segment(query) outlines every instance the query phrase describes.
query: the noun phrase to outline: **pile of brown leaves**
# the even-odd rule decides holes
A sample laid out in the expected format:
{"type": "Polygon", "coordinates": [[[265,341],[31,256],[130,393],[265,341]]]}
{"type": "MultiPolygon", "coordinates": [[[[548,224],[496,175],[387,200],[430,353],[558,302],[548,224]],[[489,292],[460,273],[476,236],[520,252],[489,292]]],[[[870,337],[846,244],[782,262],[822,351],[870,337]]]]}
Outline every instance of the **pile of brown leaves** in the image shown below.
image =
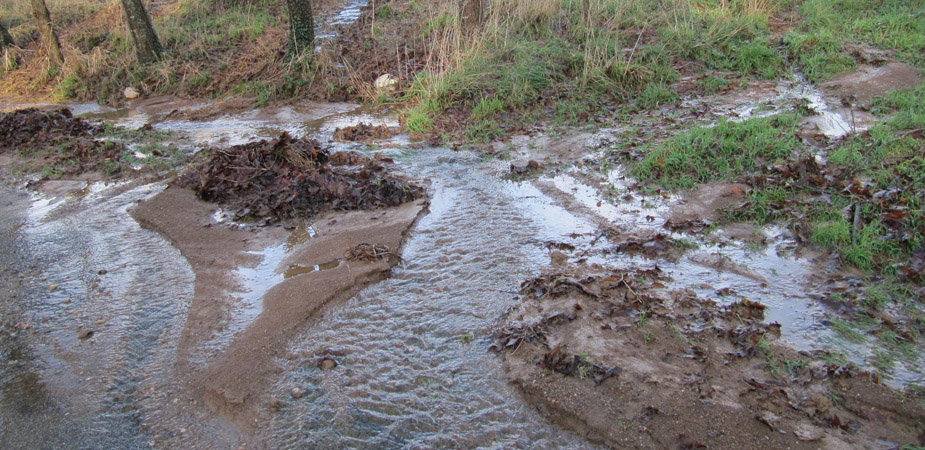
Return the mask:
{"type": "Polygon", "coordinates": [[[194,171],[181,178],[180,184],[193,188],[201,199],[222,204],[233,212],[236,219],[260,219],[268,223],[290,219],[311,217],[325,210],[340,210],[369,209],[394,206],[420,198],[423,194],[423,189],[395,175],[385,168],[381,160],[370,159],[361,167],[339,166],[329,165],[329,153],[317,141],[305,138],[296,139],[284,132],[279,138],[268,141],[264,140],[224,149],[212,149],[209,157],[194,171]]]}

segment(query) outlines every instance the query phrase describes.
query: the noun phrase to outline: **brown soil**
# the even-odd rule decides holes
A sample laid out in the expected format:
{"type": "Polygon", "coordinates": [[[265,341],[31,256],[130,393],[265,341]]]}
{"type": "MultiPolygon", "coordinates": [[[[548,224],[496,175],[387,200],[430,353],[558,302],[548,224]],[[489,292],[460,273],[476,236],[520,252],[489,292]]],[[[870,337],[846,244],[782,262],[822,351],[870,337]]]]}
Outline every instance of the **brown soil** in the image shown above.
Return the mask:
{"type": "Polygon", "coordinates": [[[878,66],[863,64],[854,72],[836,77],[819,86],[829,94],[840,99],[853,96],[862,104],[869,102],[872,98],[883,95],[892,90],[902,90],[914,88],[922,82],[922,77],[918,69],[901,62],[892,62],[878,66]]]}
{"type": "Polygon", "coordinates": [[[343,212],[330,212],[322,216],[312,225],[317,235],[303,242],[292,242],[292,249],[276,270],[280,273],[291,267],[308,267],[335,261],[332,268],[320,271],[308,271],[288,278],[271,288],[262,298],[263,311],[223,349],[201,366],[194,356],[208,349],[208,340],[227,323],[238,287],[232,272],[238,267],[257,265],[253,255],[246,252],[281,244],[288,233],[278,226],[249,231],[213,222],[216,206],[197,200],[191,190],[172,187],[135,208],[133,215],[142,224],[161,233],[175,245],[190,264],[196,276],[194,295],[178,350],[177,374],[186,393],[248,434],[267,420],[272,401],[265,392],[280,371],[273,360],[284,356],[287,342],[329,304],[348,299],[367,286],[387,276],[391,267],[395,264],[407,231],[426,208],[426,201],[422,200],[383,210],[343,212]],[[345,253],[363,243],[375,243],[372,257],[346,261],[345,253]]]}
{"type": "Polygon", "coordinates": [[[260,141],[224,149],[212,149],[208,158],[179,180],[179,185],[193,188],[200,199],[219,203],[230,209],[237,219],[260,219],[271,222],[297,218],[308,218],[326,210],[371,209],[398,205],[423,197],[423,189],[388,171],[380,160],[358,156],[361,167],[329,164],[330,154],[316,141],[308,138],[296,139],[285,133],[280,138],[269,141],[260,141]]]}
{"type": "Polygon", "coordinates": [[[773,341],[779,336],[779,325],[762,323],[763,306],[745,300],[724,308],[691,292],[666,290],[659,269],[609,272],[583,265],[553,272],[523,283],[523,302],[508,314],[502,327],[497,331],[495,349],[502,353],[510,378],[549,419],[614,448],[713,448],[736,449],[793,448],[876,448],[884,441],[900,445],[923,443],[916,423],[925,417],[922,399],[900,394],[876,383],[876,378],[849,368],[812,361],[773,341]]]}
{"type": "Polygon", "coordinates": [[[741,183],[724,183],[718,182],[702,184],[695,189],[683,194],[683,201],[673,207],[670,212],[669,221],[677,226],[698,221],[714,221],[719,218],[718,211],[736,204],[741,203],[749,186],[741,183]]]}

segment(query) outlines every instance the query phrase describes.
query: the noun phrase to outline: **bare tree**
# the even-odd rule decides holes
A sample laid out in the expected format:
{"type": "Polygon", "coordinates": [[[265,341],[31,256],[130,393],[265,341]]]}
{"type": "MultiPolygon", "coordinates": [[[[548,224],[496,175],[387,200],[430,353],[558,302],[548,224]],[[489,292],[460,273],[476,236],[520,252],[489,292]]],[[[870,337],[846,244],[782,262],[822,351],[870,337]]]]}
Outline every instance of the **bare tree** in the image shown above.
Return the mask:
{"type": "Polygon", "coordinates": [[[127,24],[135,46],[136,52],[139,62],[144,63],[149,63],[157,60],[162,52],[162,47],[156,34],[153,27],[152,22],[141,0],[120,0],[127,24]]]}
{"type": "Polygon", "coordinates": [[[6,48],[15,46],[15,43],[12,37],[8,31],[4,26],[0,20],[0,51],[6,48]]]}
{"type": "Polygon", "coordinates": [[[459,22],[464,30],[468,31],[473,29],[480,25],[483,19],[483,0],[459,0],[459,6],[458,6],[460,18],[459,22]]]}
{"type": "Polygon", "coordinates": [[[297,56],[303,53],[307,48],[310,53],[314,51],[314,26],[312,10],[310,0],[286,0],[289,16],[289,36],[288,51],[291,56],[297,56]]]}
{"type": "Polygon", "coordinates": [[[61,50],[58,38],[54,31],[51,20],[50,15],[44,0],[31,0],[33,15],[43,43],[49,58],[54,65],[61,65],[64,59],[61,50]]]}

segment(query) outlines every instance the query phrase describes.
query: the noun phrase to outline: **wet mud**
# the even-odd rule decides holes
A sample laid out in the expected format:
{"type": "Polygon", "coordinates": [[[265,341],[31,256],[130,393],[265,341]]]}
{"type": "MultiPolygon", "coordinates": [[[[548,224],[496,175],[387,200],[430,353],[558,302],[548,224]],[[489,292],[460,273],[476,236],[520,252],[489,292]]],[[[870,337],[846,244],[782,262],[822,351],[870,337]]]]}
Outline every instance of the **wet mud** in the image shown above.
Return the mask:
{"type": "Polygon", "coordinates": [[[264,414],[271,400],[262,391],[280,371],[272,361],[292,336],[328,304],[345,300],[363,288],[383,278],[397,261],[404,236],[427,206],[423,200],[392,209],[363,212],[331,213],[320,217],[311,225],[313,236],[301,238],[278,228],[248,231],[214,221],[215,207],[196,199],[191,191],[173,187],[135,208],[132,215],[145,226],[158,231],[170,240],[190,263],[196,278],[194,295],[178,349],[177,367],[179,379],[187,384],[187,395],[202,402],[221,416],[252,433],[258,414],[264,414]],[[368,241],[391,250],[388,257],[359,260],[345,257],[346,252],[368,241]],[[270,279],[248,286],[248,280],[235,275],[239,268],[251,266],[270,273],[270,279]],[[294,274],[293,268],[319,265],[337,261],[324,269],[294,274]],[[261,268],[276,247],[285,247],[280,258],[261,268]],[[245,305],[247,289],[258,290],[249,300],[257,304],[245,305]]]}
{"type": "Polygon", "coordinates": [[[579,265],[526,281],[521,288],[522,302],[507,315],[503,326],[496,332],[494,350],[501,352],[513,382],[553,420],[575,428],[594,440],[616,448],[866,448],[920,441],[914,425],[925,413],[918,397],[896,393],[858,370],[811,360],[778,343],[780,324],[763,322],[764,305],[744,300],[724,306],[698,297],[693,291],[667,289],[665,275],[656,267],[613,271],[579,265]]]}

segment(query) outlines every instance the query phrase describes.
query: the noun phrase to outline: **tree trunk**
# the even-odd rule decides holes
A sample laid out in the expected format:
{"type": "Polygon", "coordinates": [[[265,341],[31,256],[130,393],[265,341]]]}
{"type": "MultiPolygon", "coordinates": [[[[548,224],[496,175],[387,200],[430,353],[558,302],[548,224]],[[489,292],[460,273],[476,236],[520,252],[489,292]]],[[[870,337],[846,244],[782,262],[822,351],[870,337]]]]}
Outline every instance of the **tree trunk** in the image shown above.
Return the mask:
{"type": "Polygon", "coordinates": [[[162,51],[162,47],[155,32],[150,18],[141,0],[120,0],[127,24],[135,46],[136,52],[139,62],[143,63],[148,63],[156,61],[159,57],[162,51]]]}
{"type": "Polygon", "coordinates": [[[6,48],[15,46],[15,43],[12,37],[2,23],[0,21],[0,51],[6,48]]]}
{"type": "Polygon", "coordinates": [[[314,27],[312,11],[310,0],[286,0],[289,16],[289,36],[288,51],[291,56],[298,56],[307,50],[310,53],[314,51],[314,27]]]}
{"type": "Polygon", "coordinates": [[[64,62],[58,38],[54,31],[51,20],[50,15],[44,0],[31,0],[33,15],[43,43],[49,58],[53,64],[60,65],[64,62]]]}
{"type": "Polygon", "coordinates": [[[483,17],[483,0],[459,0],[459,21],[463,30],[468,31],[473,30],[481,24],[483,17]]]}

